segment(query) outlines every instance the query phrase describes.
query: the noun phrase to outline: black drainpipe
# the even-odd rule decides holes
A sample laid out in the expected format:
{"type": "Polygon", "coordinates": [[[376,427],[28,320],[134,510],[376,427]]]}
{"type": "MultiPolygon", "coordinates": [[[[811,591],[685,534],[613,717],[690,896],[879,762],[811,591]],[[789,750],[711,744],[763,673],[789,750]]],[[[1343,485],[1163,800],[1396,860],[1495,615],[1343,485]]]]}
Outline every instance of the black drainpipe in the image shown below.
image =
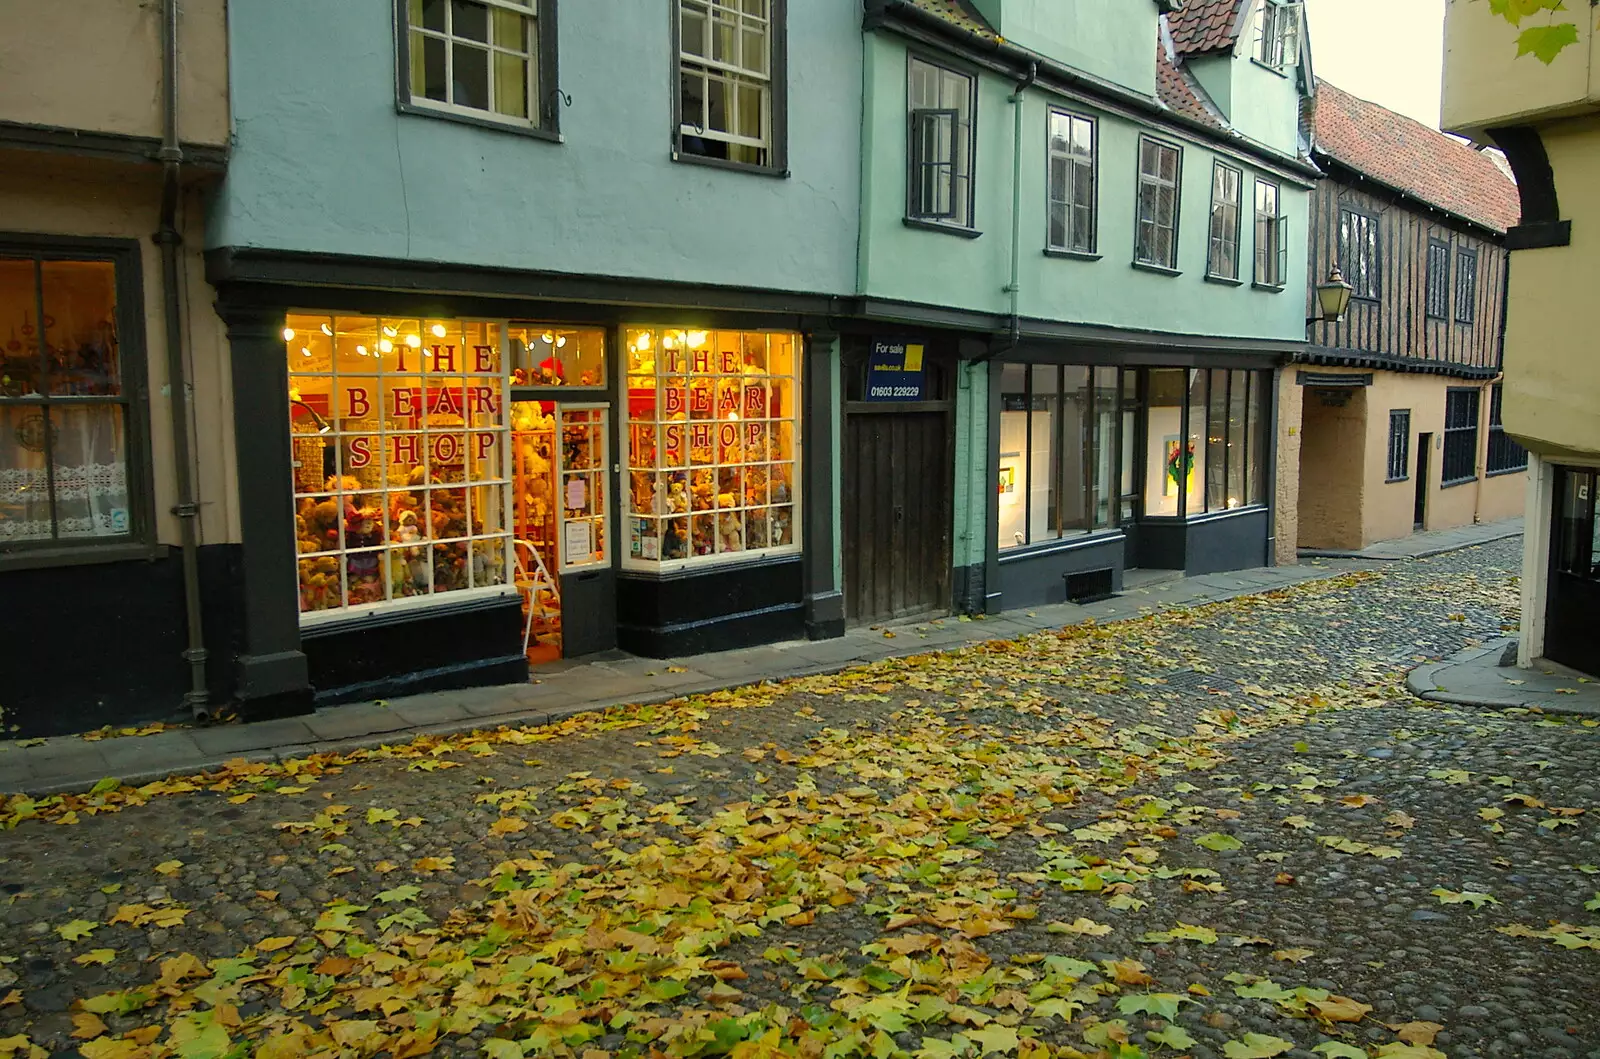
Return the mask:
{"type": "Polygon", "coordinates": [[[162,0],[163,89],[164,120],[162,145],[158,155],[164,171],[159,229],[154,238],[160,249],[164,288],[163,293],[177,501],[172,511],[180,520],[182,560],[188,645],[182,656],[190,669],[190,687],[183,700],[197,720],[210,718],[206,665],[208,655],[204,638],[198,564],[198,504],[195,493],[189,432],[188,391],[182,336],[182,310],[179,296],[181,237],[176,225],[181,189],[182,150],[179,145],[178,116],[178,0],[162,0]]]}

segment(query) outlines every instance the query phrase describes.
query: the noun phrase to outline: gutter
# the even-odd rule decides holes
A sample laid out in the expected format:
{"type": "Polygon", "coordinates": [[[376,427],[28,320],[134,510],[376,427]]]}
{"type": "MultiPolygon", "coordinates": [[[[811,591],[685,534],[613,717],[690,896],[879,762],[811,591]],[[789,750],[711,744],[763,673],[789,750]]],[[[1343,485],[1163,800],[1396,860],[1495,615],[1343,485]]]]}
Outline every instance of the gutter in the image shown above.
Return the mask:
{"type": "Polygon", "coordinates": [[[162,143],[158,156],[164,170],[159,229],[154,238],[160,249],[163,279],[163,305],[166,334],[168,386],[172,420],[174,468],[177,498],[172,511],[180,521],[183,581],[188,644],[182,655],[189,668],[190,686],[183,699],[196,719],[210,718],[209,693],[206,677],[207,650],[203,630],[198,561],[198,505],[191,462],[188,382],[183,350],[182,307],[179,294],[181,237],[176,222],[181,192],[181,172],[185,157],[178,138],[178,0],[162,0],[163,35],[162,40],[164,125],[162,143]]]}
{"type": "Polygon", "coordinates": [[[1103,103],[1110,103],[1200,135],[1206,141],[1224,144],[1257,160],[1314,182],[1324,175],[1314,165],[1281,153],[1240,135],[1220,135],[1215,127],[1162,106],[1158,99],[1092,76],[996,37],[992,40],[955,25],[912,4],[910,0],[870,0],[863,29],[875,30],[894,20],[922,29],[948,42],[972,50],[988,52],[1000,72],[1020,81],[1031,65],[1051,83],[1066,86],[1103,103]]]}

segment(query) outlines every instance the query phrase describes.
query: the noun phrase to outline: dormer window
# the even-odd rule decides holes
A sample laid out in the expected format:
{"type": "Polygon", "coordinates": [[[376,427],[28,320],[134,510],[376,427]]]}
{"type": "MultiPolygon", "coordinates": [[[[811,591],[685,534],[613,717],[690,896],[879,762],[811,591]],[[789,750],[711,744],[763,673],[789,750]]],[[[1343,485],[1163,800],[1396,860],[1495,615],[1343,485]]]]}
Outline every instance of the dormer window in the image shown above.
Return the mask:
{"type": "Polygon", "coordinates": [[[1301,0],[1262,0],[1258,29],[1255,57],[1262,64],[1280,71],[1297,64],[1298,59],[1302,5],[1301,0]]]}

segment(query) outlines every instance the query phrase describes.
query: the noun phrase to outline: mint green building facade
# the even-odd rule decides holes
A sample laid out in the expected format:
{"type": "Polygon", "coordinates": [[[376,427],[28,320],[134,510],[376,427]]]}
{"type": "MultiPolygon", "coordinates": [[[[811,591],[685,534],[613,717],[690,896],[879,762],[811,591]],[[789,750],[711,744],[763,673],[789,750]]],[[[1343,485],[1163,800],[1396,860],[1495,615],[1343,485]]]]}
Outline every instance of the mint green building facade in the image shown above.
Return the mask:
{"type": "MultiPolygon", "coordinates": [[[[1307,205],[1316,173],[1303,148],[1300,109],[1313,83],[1297,9],[1265,0],[1192,0],[1179,11],[1161,2],[1002,0],[869,3],[862,67],[863,135],[858,287],[873,342],[920,342],[948,386],[936,395],[952,420],[950,590],[957,609],[991,611],[1116,591],[1128,567],[1210,572],[1270,563],[1276,372],[1305,341],[1307,205]]],[[[889,405],[847,401],[846,414],[888,423],[889,405]]],[[[872,506],[846,479],[844,505],[848,556],[852,504],[872,506]]],[[[884,530],[868,549],[894,563],[898,549],[884,530]]]]}

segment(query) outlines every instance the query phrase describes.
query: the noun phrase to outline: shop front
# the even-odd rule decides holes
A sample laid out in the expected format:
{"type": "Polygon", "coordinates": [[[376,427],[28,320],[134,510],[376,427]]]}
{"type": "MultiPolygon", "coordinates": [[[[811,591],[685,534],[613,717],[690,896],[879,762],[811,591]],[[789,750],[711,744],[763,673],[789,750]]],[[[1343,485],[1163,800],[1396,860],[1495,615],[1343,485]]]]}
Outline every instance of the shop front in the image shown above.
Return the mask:
{"type": "Polygon", "coordinates": [[[1128,366],[1049,363],[1002,363],[990,366],[990,446],[996,470],[990,522],[995,543],[988,573],[989,611],[1071,600],[1088,602],[1120,591],[1128,568],[1170,569],[1199,574],[1258,566],[1268,562],[1273,372],[1257,368],[1128,366]]]}
{"type": "MultiPolygon", "coordinates": [[[[249,448],[244,581],[258,624],[246,632],[240,667],[259,674],[255,689],[287,700],[274,712],[421,690],[525,681],[532,666],[618,648],[658,658],[843,631],[833,572],[830,487],[816,512],[807,501],[807,473],[832,475],[827,452],[811,468],[802,433],[813,418],[823,440],[832,440],[834,337],[788,316],[777,327],[750,313],[733,322],[703,313],[704,325],[603,317],[593,309],[480,316],[304,308],[230,312],[236,395],[252,397],[238,424],[241,451],[249,448]],[[293,597],[276,590],[275,565],[292,572],[293,597]],[[279,398],[267,398],[258,382],[274,374],[279,398]],[[276,373],[260,364],[269,332],[276,373]],[[255,630],[277,651],[252,650],[255,630]]],[[[390,307],[406,301],[397,295],[376,299],[390,307]]]]}

